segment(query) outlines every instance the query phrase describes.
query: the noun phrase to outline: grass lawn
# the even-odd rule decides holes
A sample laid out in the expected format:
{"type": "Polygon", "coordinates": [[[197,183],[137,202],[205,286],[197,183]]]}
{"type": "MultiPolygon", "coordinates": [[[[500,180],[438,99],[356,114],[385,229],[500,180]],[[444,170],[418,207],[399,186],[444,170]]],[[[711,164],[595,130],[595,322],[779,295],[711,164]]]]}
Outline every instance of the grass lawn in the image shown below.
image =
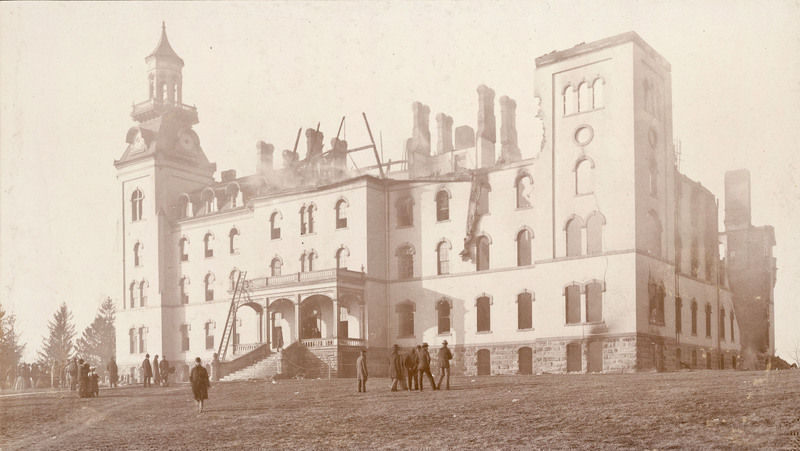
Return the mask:
{"type": "Polygon", "coordinates": [[[126,387],[102,390],[98,399],[79,399],[75,393],[45,390],[23,395],[5,392],[0,397],[0,449],[49,449],[264,448],[417,449],[421,448],[524,449],[650,449],[655,448],[800,449],[800,371],[747,372],[741,371],[697,371],[691,372],[631,374],[510,376],[453,378],[451,391],[390,392],[388,378],[371,378],[367,393],[359,395],[355,379],[263,381],[215,383],[210,391],[205,413],[197,413],[189,385],[181,384],[165,388],[126,387]]]}

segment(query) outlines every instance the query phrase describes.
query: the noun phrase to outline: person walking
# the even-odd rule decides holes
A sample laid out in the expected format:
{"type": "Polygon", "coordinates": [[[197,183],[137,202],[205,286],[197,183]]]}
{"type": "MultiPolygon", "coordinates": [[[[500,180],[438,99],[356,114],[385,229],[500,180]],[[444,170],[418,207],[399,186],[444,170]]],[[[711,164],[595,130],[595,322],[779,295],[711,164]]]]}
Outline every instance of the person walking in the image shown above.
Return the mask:
{"type": "Polygon", "coordinates": [[[403,359],[399,352],[399,346],[395,343],[389,357],[389,376],[391,379],[391,391],[397,391],[398,382],[401,382],[403,377],[403,359]]]}
{"type": "Polygon", "coordinates": [[[152,387],[151,379],[153,375],[151,364],[149,358],[149,354],[146,354],[145,358],[143,361],[141,366],[142,370],[143,387],[147,388],[148,387],[152,387]]]}
{"type": "Polygon", "coordinates": [[[208,390],[211,386],[208,372],[202,365],[200,357],[195,358],[195,365],[191,370],[189,376],[189,380],[191,384],[194,397],[198,407],[198,412],[203,412],[204,400],[208,399],[208,390]]]}
{"type": "Polygon", "coordinates": [[[442,385],[442,380],[446,378],[446,390],[450,390],[450,361],[453,357],[452,353],[447,346],[448,342],[444,340],[440,349],[437,355],[437,359],[439,368],[440,375],[438,383],[438,388],[441,389],[442,385]]]}
{"type": "Polygon", "coordinates": [[[110,388],[118,387],[117,383],[118,377],[118,368],[114,356],[111,356],[110,361],[107,365],[107,370],[109,373],[109,384],[110,388]]]}
{"type": "Polygon", "coordinates": [[[164,387],[168,386],[168,381],[170,370],[169,364],[166,358],[167,357],[163,355],[159,363],[161,379],[164,387]]]}
{"type": "Polygon", "coordinates": [[[423,390],[424,382],[423,376],[427,376],[428,380],[429,380],[433,390],[436,390],[437,388],[430,370],[430,356],[428,352],[428,345],[426,342],[422,344],[422,347],[418,355],[418,363],[419,385],[419,390],[422,391],[423,390]]]}
{"type": "Polygon", "coordinates": [[[155,355],[153,359],[152,365],[153,377],[153,382],[157,387],[161,387],[161,380],[162,382],[159,364],[159,356],[155,355]]]}
{"type": "Polygon", "coordinates": [[[405,356],[404,363],[407,373],[407,390],[419,390],[418,363],[418,353],[422,346],[417,345],[416,348],[412,347],[410,352],[405,356]],[[412,381],[413,383],[413,389],[412,386],[412,381]]]}
{"type": "Polygon", "coordinates": [[[368,373],[366,357],[366,349],[362,348],[359,356],[357,359],[356,364],[358,384],[358,392],[366,392],[366,384],[368,376],[368,373]]]}

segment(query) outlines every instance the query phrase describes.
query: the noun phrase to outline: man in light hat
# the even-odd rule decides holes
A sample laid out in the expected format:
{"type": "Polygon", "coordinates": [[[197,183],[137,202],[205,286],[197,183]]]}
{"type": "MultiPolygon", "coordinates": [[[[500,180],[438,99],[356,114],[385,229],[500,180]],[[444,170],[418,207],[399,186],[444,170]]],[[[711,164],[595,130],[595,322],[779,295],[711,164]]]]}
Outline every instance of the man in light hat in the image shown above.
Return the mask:
{"type": "Polygon", "coordinates": [[[440,349],[437,356],[438,363],[440,375],[438,383],[438,389],[441,389],[442,385],[442,381],[446,376],[446,389],[449,390],[450,388],[450,361],[453,357],[451,352],[447,346],[448,342],[444,340],[440,349]]]}
{"type": "Polygon", "coordinates": [[[358,392],[366,392],[366,382],[368,377],[368,373],[366,357],[366,349],[363,347],[356,362],[357,375],[358,385],[358,392]]]}
{"type": "Polygon", "coordinates": [[[403,375],[403,360],[399,352],[399,346],[395,343],[389,357],[389,376],[391,379],[391,391],[397,391],[398,382],[402,381],[403,375]]]}
{"type": "Polygon", "coordinates": [[[418,356],[419,389],[421,391],[423,390],[424,382],[423,376],[426,375],[431,385],[433,390],[436,390],[437,388],[430,370],[430,356],[428,352],[428,344],[424,342],[418,356]]]}

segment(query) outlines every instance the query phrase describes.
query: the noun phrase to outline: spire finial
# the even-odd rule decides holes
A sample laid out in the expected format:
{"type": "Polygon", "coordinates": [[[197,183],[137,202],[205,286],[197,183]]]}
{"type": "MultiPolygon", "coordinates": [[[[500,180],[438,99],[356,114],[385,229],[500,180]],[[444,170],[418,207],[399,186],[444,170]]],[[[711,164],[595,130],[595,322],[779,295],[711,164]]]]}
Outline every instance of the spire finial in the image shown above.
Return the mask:
{"type": "Polygon", "coordinates": [[[162,20],[162,30],[166,31],[165,30],[165,21],[162,20]]]}

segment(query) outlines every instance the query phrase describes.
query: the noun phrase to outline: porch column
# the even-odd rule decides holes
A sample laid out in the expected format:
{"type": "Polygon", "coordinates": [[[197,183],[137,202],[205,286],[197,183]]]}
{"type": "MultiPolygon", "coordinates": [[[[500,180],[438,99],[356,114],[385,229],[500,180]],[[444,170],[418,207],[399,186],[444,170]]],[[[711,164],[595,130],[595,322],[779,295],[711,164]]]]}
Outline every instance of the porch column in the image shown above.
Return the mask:
{"type": "Polygon", "coordinates": [[[338,338],[338,330],[340,319],[340,315],[339,308],[338,299],[332,299],[334,313],[333,311],[333,315],[334,322],[333,329],[333,338],[338,338]]]}
{"type": "Polygon", "coordinates": [[[298,293],[297,297],[297,301],[295,304],[295,332],[294,337],[295,341],[299,341],[300,329],[300,307],[301,297],[298,293]]]}
{"type": "MultiPolygon", "coordinates": [[[[367,339],[366,334],[366,326],[367,310],[367,306],[366,302],[362,300],[361,308],[360,333],[360,337],[363,341],[367,339]]],[[[363,345],[366,346],[366,343],[363,345]]]]}
{"type": "Polygon", "coordinates": [[[272,331],[271,333],[272,325],[272,320],[271,315],[269,309],[269,298],[265,298],[265,303],[264,309],[265,315],[265,320],[263,324],[265,341],[268,346],[268,349],[271,349],[271,343],[272,331]]]}

